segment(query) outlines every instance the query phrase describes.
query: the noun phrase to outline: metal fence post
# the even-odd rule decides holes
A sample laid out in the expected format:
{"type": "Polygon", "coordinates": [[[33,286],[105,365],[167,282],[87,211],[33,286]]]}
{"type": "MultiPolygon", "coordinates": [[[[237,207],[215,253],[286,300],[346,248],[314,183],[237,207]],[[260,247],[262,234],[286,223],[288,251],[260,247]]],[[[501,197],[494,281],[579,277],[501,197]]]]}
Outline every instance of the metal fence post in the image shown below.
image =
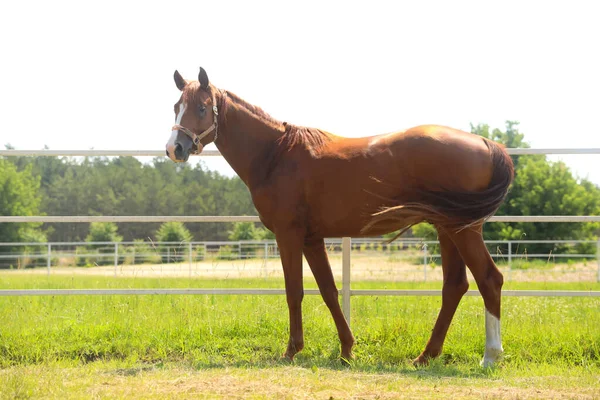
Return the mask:
{"type": "Polygon", "coordinates": [[[600,238],[597,243],[597,266],[598,264],[597,273],[597,282],[600,282],[600,238]]]}
{"type": "Polygon", "coordinates": [[[269,242],[265,241],[264,246],[264,256],[265,264],[267,263],[268,259],[268,243],[269,242]]]}
{"type": "Polygon", "coordinates": [[[351,311],[350,304],[350,279],[351,265],[350,261],[351,247],[351,237],[343,237],[342,240],[342,309],[349,326],[350,324],[350,315],[351,311]]]}
{"type": "Polygon", "coordinates": [[[193,277],[192,276],[192,253],[193,247],[192,249],[192,245],[191,241],[188,245],[189,255],[189,278],[193,277]]]}
{"type": "Polygon", "coordinates": [[[114,250],[114,275],[116,278],[117,274],[118,258],[118,243],[115,243],[114,250]]]}
{"type": "Polygon", "coordinates": [[[508,241],[508,265],[509,269],[508,280],[511,281],[512,277],[512,242],[510,241],[508,241]]]}
{"type": "Polygon", "coordinates": [[[51,266],[51,245],[52,244],[48,243],[47,248],[47,275],[50,276],[51,266]]]}
{"type": "Polygon", "coordinates": [[[264,246],[264,266],[263,271],[264,269],[264,275],[266,279],[268,275],[267,269],[268,259],[268,243],[269,242],[265,241],[264,246]]]}
{"type": "Polygon", "coordinates": [[[424,280],[426,283],[427,279],[427,266],[428,248],[426,243],[425,243],[423,248],[424,250],[423,262],[424,268],[424,280]]]}

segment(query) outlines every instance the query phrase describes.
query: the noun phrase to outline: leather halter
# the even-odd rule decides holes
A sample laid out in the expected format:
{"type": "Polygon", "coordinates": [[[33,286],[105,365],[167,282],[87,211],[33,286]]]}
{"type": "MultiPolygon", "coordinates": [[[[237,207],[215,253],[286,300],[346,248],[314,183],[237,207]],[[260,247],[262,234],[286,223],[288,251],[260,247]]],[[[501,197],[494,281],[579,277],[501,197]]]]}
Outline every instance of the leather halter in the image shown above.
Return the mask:
{"type": "Polygon", "coordinates": [[[196,147],[196,150],[191,152],[193,154],[200,154],[200,140],[204,138],[214,130],[215,131],[214,136],[212,142],[216,142],[218,135],[218,110],[216,104],[215,98],[213,95],[213,108],[212,106],[213,114],[213,124],[208,128],[199,134],[195,134],[193,131],[188,128],[181,125],[177,124],[172,127],[172,130],[177,130],[181,131],[188,136],[196,147]]]}

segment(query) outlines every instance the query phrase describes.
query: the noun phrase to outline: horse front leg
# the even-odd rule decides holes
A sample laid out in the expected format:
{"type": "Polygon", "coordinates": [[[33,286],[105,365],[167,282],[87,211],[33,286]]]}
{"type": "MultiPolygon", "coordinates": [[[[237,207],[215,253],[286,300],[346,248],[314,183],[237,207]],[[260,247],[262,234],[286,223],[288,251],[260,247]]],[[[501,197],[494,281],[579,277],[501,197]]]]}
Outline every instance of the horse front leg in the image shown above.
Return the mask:
{"type": "Polygon", "coordinates": [[[353,358],[352,351],[355,341],[354,337],[340,307],[338,296],[338,292],[328,258],[323,238],[304,243],[304,254],[313,273],[323,299],[330,311],[337,329],[339,338],[341,343],[341,355],[342,359],[349,360],[353,358]]]}
{"type": "Polygon", "coordinates": [[[303,349],[304,345],[301,304],[304,296],[303,284],[302,261],[303,232],[296,230],[287,230],[282,234],[276,234],[276,238],[279,249],[284,275],[287,302],[289,311],[290,331],[289,339],[287,349],[284,356],[292,361],[295,355],[303,349]]]}

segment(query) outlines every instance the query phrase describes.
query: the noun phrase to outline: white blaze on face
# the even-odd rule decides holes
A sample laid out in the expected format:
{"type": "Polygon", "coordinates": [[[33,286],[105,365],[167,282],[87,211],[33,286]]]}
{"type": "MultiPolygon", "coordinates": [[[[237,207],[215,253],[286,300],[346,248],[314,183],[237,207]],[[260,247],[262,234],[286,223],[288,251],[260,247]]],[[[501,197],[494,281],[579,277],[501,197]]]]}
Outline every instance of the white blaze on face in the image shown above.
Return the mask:
{"type": "MultiPolygon", "coordinates": [[[[174,161],[176,161],[175,156],[175,143],[177,136],[178,130],[173,130],[168,142],[167,141],[166,149],[169,153],[169,157],[174,161]]],[[[179,106],[179,109],[175,121],[175,125],[180,125],[184,114],[186,109],[186,105],[183,101],[179,106]]]]}
{"type": "Polygon", "coordinates": [[[481,363],[482,366],[487,367],[491,366],[499,359],[503,352],[501,341],[500,328],[500,320],[492,314],[486,309],[485,314],[486,342],[484,357],[481,363]]]}

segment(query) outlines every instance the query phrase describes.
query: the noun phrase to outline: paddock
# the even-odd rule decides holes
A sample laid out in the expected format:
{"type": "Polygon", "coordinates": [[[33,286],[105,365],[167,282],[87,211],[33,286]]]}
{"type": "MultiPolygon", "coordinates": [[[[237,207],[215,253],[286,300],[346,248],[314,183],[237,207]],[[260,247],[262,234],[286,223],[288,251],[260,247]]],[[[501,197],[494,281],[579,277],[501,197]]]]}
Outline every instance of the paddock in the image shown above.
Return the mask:
{"type": "MultiPolygon", "coordinates": [[[[301,391],[317,397],[342,398],[388,398],[428,396],[470,398],[597,397],[600,392],[598,377],[598,313],[600,264],[591,254],[586,261],[569,266],[556,260],[554,268],[530,275],[509,266],[518,260],[516,242],[496,258],[506,277],[504,333],[507,358],[495,369],[480,369],[478,362],[483,341],[483,305],[477,290],[470,290],[459,308],[442,357],[427,368],[415,368],[411,362],[427,337],[441,300],[440,269],[395,261],[367,260],[352,247],[353,238],[338,238],[340,251],[331,256],[345,315],[351,321],[358,337],[357,358],[348,368],[340,366],[333,328],[313,282],[307,281],[307,347],[291,365],[281,359],[281,342],[287,323],[284,316],[283,283],[278,260],[229,260],[225,276],[210,264],[197,260],[167,264],[123,265],[116,249],[116,264],[89,268],[52,266],[0,272],[0,318],[7,322],[2,329],[0,384],[0,396],[39,395],[68,392],[90,395],[125,398],[139,395],[191,397],[205,396],[248,397],[291,397],[301,391]],[[570,267],[578,271],[580,278],[566,278],[570,267]],[[256,277],[256,270],[268,273],[256,277]]],[[[86,216],[2,217],[0,223],[38,222],[141,221],[258,221],[256,217],[169,216],[153,217],[92,217],[86,216]]],[[[162,156],[162,152],[38,151],[0,151],[0,156],[162,156]]],[[[598,216],[495,216],[491,221],[597,222],[598,216]]],[[[509,149],[512,154],[600,154],[600,149],[509,149]]],[[[416,254],[420,257],[435,257],[424,245],[416,254]]],[[[46,244],[50,262],[54,244],[46,244]]],[[[218,156],[217,152],[203,152],[204,156],[218,156]]]]}
{"type": "MultiPolygon", "coordinates": [[[[188,222],[260,222],[256,216],[84,216],[0,216],[0,223],[51,222],[76,222],[80,223],[97,222],[167,222],[171,221],[188,222]]],[[[402,291],[384,290],[355,290],[351,289],[352,269],[351,251],[353,238],[345,237],[341,239],[341,273],[337,277],[341,282],[341,290],[342,308],[346,318],[350,318],[351,296],[438,296],[442,292],[438,290],[402,291]]],[[[0,156],[67,157],[112,156],[125,156],[148,157],[164,156],[163,151],[145,150],[126,151],[122,150],[43,150],[39,151],[25,150],[0,150],[0,156]]],[[[600,216],[493,216],[487,223],[502,222],[549,222],[553,223],[568,222],[600,222],[600,216]]],[[[104,292],[80,290],[78,291],[25,289],[27,290],[0,290],[0,296],[58,295],[89,294],[123,294],[134,295],[149,294],[148,292],[132,289],[126,292],[104,292]]],[[[531,148],[515,149],[506,149],[510,155],[531,155],[542,154],[549,155],[572,154],[600,154],[600,148],[555,149],[541,148],[531,148]]],[[[600,291],[503,291],[504,296],[589,296],[596,297],[600,296],[600,291]]],[[[273,294],[285,294],[283,289],[270,290],[266,292],[262,289],[245,288],[239,293],[229,291],[225,289],[214,288],[209,291],[202,290],[177,293],[182,294],[254,294],[258,295],[273,294]]],[[[600,239],[597,243],[597,255],[596,280],[600,283],[600,239]]],[[[203,151],[200,156],[207,157],[221,156],[218,151],[203,151]]],[[[173,294],[171,287],[152,292],[152,294],[173,294]]],[[[118,256],[115,248],[115,263],[113,271],[114,276],[118,271],[118,256]]],[[[507,256],[510,264],[513,246],[509,246],[507,256]]],[[[188,262],[188,275],[192,276],[191,262],[188,262]]],[[[48,272],[50,274],[50,256],[47,256],[48,272]]],[[[106,270],[96,269],[98,274],[107,274],[106,270]]],[[[467,295],[478,295],[477,291],[469,291],[467,295]]],[[[139,273],[141,269],[132,269],[131,274],[139,273]]],[[[424,265],[425,281],[427,278],[427,266],[424,265]]],[[[427,246],[425,242],[424,250],[427,259],[427,246]]],[[[180,272],[186,268],[182,265],[178,268],[180,272]]],[[[153,271],[158,268],[150,267],[145,269],[153,271]]],[[[318,294],[308,290],[306,294],[318,294]]],[[[512,271],[509,267],[508,272],[512,278],[512,271]]],[[[359,276],[365,278],[364,270],[359,276]]],[[[587,268],[592,273],[593,268],[587,268]]]]}

